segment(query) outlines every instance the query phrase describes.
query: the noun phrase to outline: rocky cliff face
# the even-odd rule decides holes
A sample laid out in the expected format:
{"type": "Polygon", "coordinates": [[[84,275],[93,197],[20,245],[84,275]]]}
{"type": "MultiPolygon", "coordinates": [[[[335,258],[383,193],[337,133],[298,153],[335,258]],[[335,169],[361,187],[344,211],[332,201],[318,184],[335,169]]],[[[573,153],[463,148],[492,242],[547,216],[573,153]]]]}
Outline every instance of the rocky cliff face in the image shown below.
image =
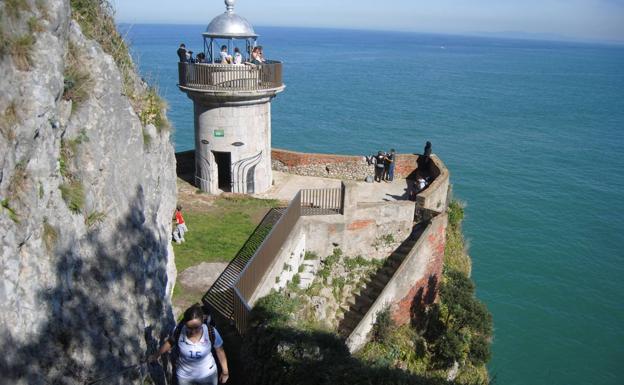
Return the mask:
{"type": "MultiPolygon", "coordinates": [[[[112,374],[124,367],[138,363],[157,342],[155,338],[172,322],[169,297],[175,275],[172,250],[170,246],[171,218],[176,202],[174,153],[158,99],[137,77],[128,58],[124,69],[118,52],[103,49],[104,44],[84,35],[85,18],[78,24],[76,7],[102,6],[97,0],[11,0],[0,2],[0,275],[0,343],[5,349],[0,358],[1,383],[24,384],[56,383],[64,384],[83,383],[112,374]]],[[[140,371],[129,372],[107,379],[105,383],[140,383],[140,371]]]]}

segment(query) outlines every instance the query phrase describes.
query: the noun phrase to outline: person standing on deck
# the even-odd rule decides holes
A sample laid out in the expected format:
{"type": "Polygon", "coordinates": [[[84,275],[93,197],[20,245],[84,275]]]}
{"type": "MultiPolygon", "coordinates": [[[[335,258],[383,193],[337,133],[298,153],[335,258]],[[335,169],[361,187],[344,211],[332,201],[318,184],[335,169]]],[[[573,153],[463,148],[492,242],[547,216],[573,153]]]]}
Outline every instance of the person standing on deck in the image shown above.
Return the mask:
{"type": "Polygon", "coordinates": [[[184,43],[182,43],[178,49],[177,52],[178,58],[179,56],[179,61],[183,63],[186,62],[188,62],[187,57],[187,53],[186,48],[184,43]]]}
{"type": "Polygon", "coordinates": [[[383,152],[378,150],[378,154],[375,158],[375,181],[377,182],[381,182],[381,181],[384,177],[385,161],[385,157],[383,152]]]}

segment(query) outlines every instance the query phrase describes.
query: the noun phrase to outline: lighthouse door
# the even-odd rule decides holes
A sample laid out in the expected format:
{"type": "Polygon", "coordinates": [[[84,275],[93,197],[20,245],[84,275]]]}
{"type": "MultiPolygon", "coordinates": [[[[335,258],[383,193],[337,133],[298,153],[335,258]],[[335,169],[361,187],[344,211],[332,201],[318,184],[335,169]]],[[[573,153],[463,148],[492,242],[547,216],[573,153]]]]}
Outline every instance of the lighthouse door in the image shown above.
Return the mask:
{"type": "Polygon", "coordinates": [[[255,167],[257,166],[253,165],[247,172],[247,177],[246,179],[247,183],[247,187],[246,191],[249,195],[255,193],[255,167]]]}
{"type": "Polygon", "coordinates": [[[231,168],[231,152],[224,152],[212,151],[214,156],[217,167],[218,175],[218,188],[225,192],[230,192],[232,187],[231,168]]]}

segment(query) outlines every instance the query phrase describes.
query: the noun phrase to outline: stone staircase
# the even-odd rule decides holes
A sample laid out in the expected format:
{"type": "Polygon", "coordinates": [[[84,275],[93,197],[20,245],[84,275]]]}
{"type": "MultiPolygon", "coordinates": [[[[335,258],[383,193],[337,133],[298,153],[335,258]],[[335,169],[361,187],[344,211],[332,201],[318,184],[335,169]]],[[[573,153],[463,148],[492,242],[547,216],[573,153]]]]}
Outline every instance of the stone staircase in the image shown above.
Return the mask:
{"type": "Polygon", "coordinates": [[[368,277],[364,279],[364,283],[360,288],[355,290],[352,294],[341,307],[344,312],[342,316],[338,320],[338,332],[340,336],[344,338],[348,337],[366,314],[379,296],[403,261],[407,255],[412,249],[422,233],[421,226],[416,225],[411,235],[390,255],[379,269],[368,277]]]}

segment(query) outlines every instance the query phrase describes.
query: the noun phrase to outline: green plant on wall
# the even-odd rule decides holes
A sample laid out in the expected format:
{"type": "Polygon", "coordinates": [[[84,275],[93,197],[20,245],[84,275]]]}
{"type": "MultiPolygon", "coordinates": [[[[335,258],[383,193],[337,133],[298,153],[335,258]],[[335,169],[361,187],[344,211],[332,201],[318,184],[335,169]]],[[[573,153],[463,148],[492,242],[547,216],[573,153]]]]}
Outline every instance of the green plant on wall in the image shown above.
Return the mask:
{"type": "Polygon", "coordinates": [[[3,199],[0,203],[0,207],[2,207],[3,211],[6,211],[9,217],[13,222],[18,223],[19,223],[19,218],[17,214],[10,206],[9,200],[7,199],[3,199]]]}
{"type": "Polygon", "coordinates": [[[31,11],[31,9],[28,0],[4,0],[4,9],[7,14],[10,18],[14,20],[20,17],[22,13],[31,11]]]}
{"type": "Polygon", "coordinates": [[[63,200],[65,201],[68,207],[72,212],[77,214],[81,212],[84,206],[85,200],[85,194],[83,184],[79,181],[75,180],[63,184],[59,186],[63,200]]]}
{"type": "Polygon", "coordinates": [[[72,100],[72,112],[74,111],[90,97],[90,94],[93,88],[94,83],[88,71],[85,70],[84,65],[80,62],[76,56],[78,50],[76,46],[70,43],[68,49],[68,51],[64,73],[64,85],[63,100],[72,100]]]}
{"type": "Polygon", "coordinates": [[[159,132],[170,127],[164,113],[166,106],[165,102],[159,96],[155,88],[150,88],[144,97],[141,103],[140,114],[139,114],[141,122],[144,125],[151,124],[155,126],[159,132]]]}
{"type": "Polygon", "coordinates": [[[58,239],[58,232],[55,227],[48,223],[48,218],[44,217],[43,226],[43,240],[45,245],[48,251],[52,251],[55,246],[58,239]]]}
{"type": "Polygon", "coordinates": [[[106,214],[102,212],[98,211],[93,211],[88,214],[85,218],[85,223],[89,229],[93,228],[100,224],[105,220],[106,216],[106,214]]]}

